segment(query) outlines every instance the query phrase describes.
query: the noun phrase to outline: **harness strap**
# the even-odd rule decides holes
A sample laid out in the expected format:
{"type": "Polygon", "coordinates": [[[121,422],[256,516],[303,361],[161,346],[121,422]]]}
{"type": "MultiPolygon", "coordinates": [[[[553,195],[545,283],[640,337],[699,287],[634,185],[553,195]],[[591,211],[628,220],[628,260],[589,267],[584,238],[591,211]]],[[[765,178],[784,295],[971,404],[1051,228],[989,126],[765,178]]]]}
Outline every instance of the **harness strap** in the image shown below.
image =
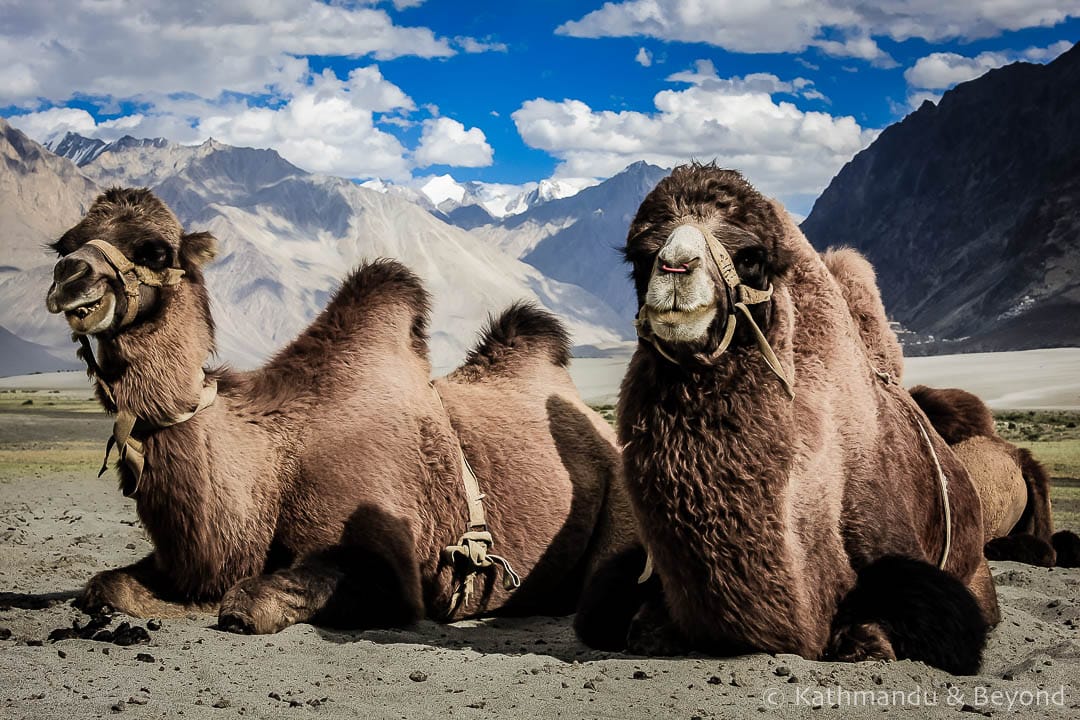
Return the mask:
{"type": "MultiPolygon", "coordinates": [[[[935,474],[942,503],[945,526],[945,540],[938,565],[939,569],[944,570],[951,552],[952,536],[952,522],[951,505],[948,492],[948,479],[944,472],[932,441],[921,419],[915,413],[914,418],[922,438],[927,447],[935,469],[935,474]]],[[[880,370],[871,363],[871,368],[876,376],[881,380],[886,387],[890,385],[900,387],[899,383],[895,377],[889,373],[880,370]]],[[[908,401],[902,398],[903,403],[908,401]]]]}
{"type": "Polygon", "coordinates": [[[107,241],[95,238],[85,244],[97,250],[116,273],[117,277],[124,285],[124,293],[127,299],[125,314],[118,325],[122,327],[131,324],[139,311],[139,285],[159,287],[178,284],[184,275],[184,270],[177,268],[168,268],[158,271],[132,262],[118,249],[107,241]]]}
{"type": "MultiPolygon", "coordinates": [[[[491,552],[494,542],[487,525],[483,502],[485,495],[481,491],[478,479],[467,458],[459,439],[457,446],[463,483],[465,488],[469,517],[466,531],[455,544],[446,546],[443,551],[444,558],[454,566],[459,582],[452,595],[449,614],[453,615],[459,608],[467,606],[473,594],[474,577],[483,569],[496,566],[503,570],[503,586],[507,591],[521,586],[521,578],[506,558],[491,552]]],[[[433,384],[429,385],[449,418],[441,396],[433,384]]]]}
{"type": "MultiPolygon", "coordinates": [[[[763,291],[743,284],[730,255],[724,247],[707,229],[692,225],[704,238],[711,257],[724,282],[731,308],[725,324],[724,335],[717,347],[708,355],[698,354],[696,358],[706,363],[715,362],[730,346],[737,323],[737,311],[742,313],[752,329],[760,351],[767,365],[780,381],[785,392],[791,400],[795,397],[793,381],[776,355],[764,334],[756,323],[748,306],[765,302],[772,298],[775,289],[771,285],[763,291]]],[[[640,309],[634,323],[638,335],[649,342],[666,359],[676,365],[680,364],[677,359],[668,352],[656,338],[649,324],[651,312],[644,304],[640,309]]]]}

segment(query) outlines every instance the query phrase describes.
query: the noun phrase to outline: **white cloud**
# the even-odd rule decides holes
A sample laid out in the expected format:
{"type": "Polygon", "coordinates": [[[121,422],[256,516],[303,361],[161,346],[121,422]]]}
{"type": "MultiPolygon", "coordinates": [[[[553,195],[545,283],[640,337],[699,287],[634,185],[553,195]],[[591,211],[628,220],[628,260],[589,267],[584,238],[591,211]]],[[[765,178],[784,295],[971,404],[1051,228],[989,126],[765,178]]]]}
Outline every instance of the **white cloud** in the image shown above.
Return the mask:
{"type": "Polygon", "coordinates": [[[652,54],[644,47],[640,47],[635,57],[636,62],[644,67],[650,67],[653,61],[652,54]]]}
{"type": "Polygon", "coordinates": [[[1080,14],[1078,0],[995,0],[991,2],[941,2],[937,0],[884,0],[874,3],[852,0],[762,0],[744,3],[691,0],[628,0],[605,3],[601,8],[557,27],[558,33],[581,37],[651,37],[663,40],[706,43],[737,52],[799,52],[814,46],[831,55],[861,58],[885,66],[893,61],[871,38],[888,37],[898,41],[914,38],[936,41],[951,38],[971,39],[994,36],[1006,30],[1050,26],[1080,14]]]}
{"type": "Polygon", "coordinates": [[[393,0],[393,5],[396,10],[400,11],[406,9],[418,7],[424,4],[425,0],[393,0]]]}
{"type": "Polygon", "coordinates": [[[1046,47],[1032,47],[1019,51],[987,51],[971,57],[949,52],[937,52],[920,58],[904,72],[905,80],[913,91],[909,93],[908,104],[912,110],[928,99],[936,103],[941,93],[929,92],[946,90],[956,85],[979,77],[991,70],[1021,60],[1036,62],[1046,62],[1051,61],[1072,47],[1072,42],[1062,41],[1046,47]]]}
{"type": "Polygon", "coordinates": [[[486,40],[482,41],[475,38],[467,37],[455,37],[454,42],[465,52],[471,54],[490,52],[508,52],[508,47],[503,43],[486,40]]]}
{"type": "Polygon", "coordinates": [[[243,94],[286,91],[303,82],[309,70],[304,55],[336,55],[385,59],[403,56],[444,57],[455,54],[447,39],[437,37],[429,28],[396,26],[384,10],[369,7],[324,3],[317,0],[274,0],[265,2],[189,4],[150,0],[133,9],[129,2],[83,2],[64,0],[54,3],[25,3],[0,26],[0,67],[6,68],[0,85],[0,105],[33,103],[40,99],[63,103],[75,94],[121,98],[154,98],[183,92],[214,99],[224,91],[243,94]]]}
{"type": "Polygon", "coordinates": [[[493,150],[487,141],[483,131],[476,127],[466,130],[463,124],[450,118],[440,117],[424,121],[420,144],[413,156],[417,167],[425,167],[437,164],[443,164],[464,167],[485,167],[492,164],[493,150]]]}
{"type": "Polygon", "coordinates": [[[673,74],[671,81],[692,83],[688,89],[660,91],[654,98],[655,112],[595,110],[580,100],[555,101],[539,98],[525,102],[512,116],[526,144],[551,153],[561,161],[555,176],[609,176],[637,159],[668,167],[694,160],[713,161],[741,170],[765,192],[787,198],[818,194],[846,161],[872,141],[877,131],[862,129],[852,117],[836,117],[820,112],[804,112],[791,103],[773,99],[776,93],[811,92],[809,80],[783,81],[767,73],[735,78],[718,78],[711,63],[699,62],[694,72],[673,74]]]}

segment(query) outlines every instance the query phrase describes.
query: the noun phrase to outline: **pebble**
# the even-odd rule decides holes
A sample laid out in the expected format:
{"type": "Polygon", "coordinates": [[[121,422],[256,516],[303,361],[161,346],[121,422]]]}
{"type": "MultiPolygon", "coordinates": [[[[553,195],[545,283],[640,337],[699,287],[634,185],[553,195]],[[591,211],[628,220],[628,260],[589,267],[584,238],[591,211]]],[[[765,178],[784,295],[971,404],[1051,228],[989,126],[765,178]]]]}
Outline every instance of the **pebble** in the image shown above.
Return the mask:
{"type": "Polygon", "coordinates": [[[428,680],[428,675],[422,671],[417,670],[410,673],[409,678],[411,680],[414,682],[424,682],[428,680]]]}

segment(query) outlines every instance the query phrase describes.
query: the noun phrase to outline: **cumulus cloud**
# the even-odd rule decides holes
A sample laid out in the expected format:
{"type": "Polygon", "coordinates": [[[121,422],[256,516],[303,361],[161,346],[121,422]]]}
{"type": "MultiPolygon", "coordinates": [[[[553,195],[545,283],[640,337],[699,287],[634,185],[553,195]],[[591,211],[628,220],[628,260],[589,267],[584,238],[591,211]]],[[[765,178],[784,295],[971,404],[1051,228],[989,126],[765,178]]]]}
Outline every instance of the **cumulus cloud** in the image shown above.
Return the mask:
{"type": "Polygon", "coordinates": [[[487,142],[485,134],[478,128],[466,129],[463,124],[450,118],[440,117],[424,121],[420,144],[414,155],[414,160],[417,167],[425,167],[437,164],[442,164],[463,167],[485,167],[492,164],[493,150],[487,142]]]}
{"type": "MultiPolygon", "coordinates": [[[[10,120],[41,141],[70,130],[108,140],[127,134],[148,137],[162,136],[181,143],[200,142],[210,136],[231,144],[274,148],[293,163],[310,170],[356,177],[406,178],[412,166],[411,153],[387,128],[417,125],[425,112],[437,116],[437,109],[419,108],[401,88],[385,80],[376,64],[357,68],[342,80],[329,70],[314,74],[306,55],[385,59],[408,55],[432,59],[455,54],[506,50],[501,44],[466,37],[440,38],[428,28],[399,26],[371,0],[349,3],[314,0],[266,0],[262,2],[177,4],[160,0],[147,0],[134,9],[129,1],[87,3],[63,0],[49,5],[26,3],[5,10],[0,36],[0,106],[11,105],[25,110],[10,120]],[[96,117],[121,115],[98,123],[86,111],[62,107],[76,97],[97,107],[96,117]]],[[[395,3],[397,9],[417,6],[420,2],[405,0],[395,3]]],[[[476,144],[471,144],[469,162],[477,163],[476,144]]]]}
{"type": "Polygon", "coordinates": [[[640,47],[635,57],[636,62],[644,67],[649,67],[652,65],[653,59],[652,55],[645,47],[640,47]]]}
{"type": "Polygon", "coordinates": [[[580,100],[570,99],[560,101],[538,98],[526,102],[511,116],[526,144],[549,152],[561,161],[555,176],[606,176],[616,172],[639,158],[667,168],[693,159],[712,160],[741,170],[764,191],[787,198],[816,196],[847,160],[871,142],[877,132],[861,128],[853,117],[834,117],[826,113],[801,111],[793,103],[774,99],[775,94],[813,92],[810,82],[800,78],[788,82],[767,74],[728,78],[718,78],[710,62],[698,62],[694,71],[672,75],[671,81],[691,83],[686,89],[660,91],[654,98],[655,112],[596,110],[580,100]]]}
{"type": "Polygon", "coordinates": [[[560,26],[556,32],[579,37],[651,37],[663,40],[707,43],[737,52],[800,52],[813,46],[835,56],[861,58],[882,66],[894,62],[871,38],[886,37],[899,41],[918,37],[932,42],[952,38],[970,39],[994,36],[1006,30],[1051,26],[1080,13],[1076,0],[997,0],[992,3],[978,2],[966,3],[928,2],[924,0],[883,0],[874,4],[855,0],[762,0],[753,3],[701,2],[682,0],[628,0],[605,3],[601,8],[560,26]]]}
{"type": "Polygon", "coordinates": [[[943,91],[956,85],[979,77],[988,71],[1021,60],[1036,62],[1049,62],[1072,47],[1072,42],[1062,41],[1046,47],[1031,47],[1018,51],[987,51],[971,57],[949,52],[937,52],[920,58],[904,72],[905,79],[912,90],[909,94],[908,105],[915,109],[926,99],[936,102],[940,97],[940,92],[936,93],[929,91],[943,91]]]}
{"type": "Polygon", "coordinates": [[[0,65],[6,68],[0,87],[0,104],[31,103],[44,99],[61,103],[75,94],[121,98],[154,97],[184,92],[211,99],[223,92],[260,93],[275,89],[289,89],[303,82],[308,70],[306,55],[335,55],[386,59],[403,56],[443,57],[455,54],[447,39],[439,38],[429,28],[397,26],[383,9],[306,0],[272,0],[256,3],[213,3],[193,5],[157,0],[139,3],[137,11],[127,2],[84,3],[70,0],[53,3],[23,3],[15,13],[5,12],[5,22],[0,30],[0,65]]]}

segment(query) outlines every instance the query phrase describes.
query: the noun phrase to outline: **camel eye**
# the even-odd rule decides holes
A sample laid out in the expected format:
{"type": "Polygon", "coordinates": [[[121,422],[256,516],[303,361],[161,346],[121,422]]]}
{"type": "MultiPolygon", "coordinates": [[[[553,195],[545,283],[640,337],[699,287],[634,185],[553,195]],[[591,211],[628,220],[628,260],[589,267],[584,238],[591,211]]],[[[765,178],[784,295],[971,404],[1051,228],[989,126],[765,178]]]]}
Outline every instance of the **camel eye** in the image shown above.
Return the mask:
{"type": "Polygon", "coordinates": [[[737,272],[742,276],[756,276],[761,274],[764,269],[765,253],[763,249],[759,248],[748,248],[740,251],[735,255],[734,260],[737,272]]]}
{"type": "Polygon", "coordinates": [[[170,254],[170,250],[167,245],[159,241],[150,240],[139,243],[135,248],[132,259],[137,264],[155,268],[159,268],[164,267],[169,264],[170,254]]]}

